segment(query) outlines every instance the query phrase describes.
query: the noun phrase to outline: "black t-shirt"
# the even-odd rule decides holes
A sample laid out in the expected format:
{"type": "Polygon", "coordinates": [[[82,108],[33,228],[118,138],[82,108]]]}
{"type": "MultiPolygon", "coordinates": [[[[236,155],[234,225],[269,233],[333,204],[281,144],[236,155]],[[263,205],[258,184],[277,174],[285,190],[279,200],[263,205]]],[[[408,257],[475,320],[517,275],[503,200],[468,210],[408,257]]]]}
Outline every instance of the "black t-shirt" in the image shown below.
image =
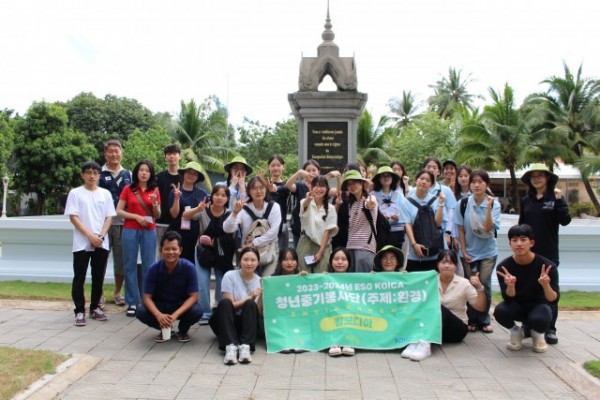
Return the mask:
{"type": "Polygon", "coordinates": [[[555,292],[560,296],[559,281],[559,277],[557,269],[554,263],[550,260],[540,255],[536,254],[532,262],[526,265],[517,264],[511,256],[501,261],[496,268],[497,271],[504,272],[503,267],[512,275],[516,277],[515,292],[515,297],[510,297],[506,295],[506,285],[501,277],[498,277],[498,281],[504,301],[511,302],[516,302],[524,304],[535,303],[550,303],[546,300],[542,286],[538,282],[541,272],[542,264],[547,267],[552,266],[548,274],[550,278],[550,285],[555,292]]]}
{"type": "Polygon", "coordinates": [[[275,201],[280,207],[282,220],[282,224],[286,222],[287,214],[287,204],[290,192],[286,185],[285,181],[280,182],[275,182],[277,189],[275,192],[270,192],[271,199],[275,201]]]}
{"type": "Polygon", "coordinates": [[[168,170],[164,170],[156,175],[158,186],[159,191],[161,199],[161,214],[160,218],[156,222],[159,224],[163,224],[168,225],[175,219],[170,215],[169,197],[173,184],[176,185],[181,182],[181,175],[178,173],[175,175],[170,174],[168,170]]]}
{"type": "Polygon", "coordinates": [[[306,197],[306,194],[310,191],[307,185],[303,183],[296,183],[296,191],[293,193],[296,199],[295,207],[292,213],[292,222],[291,226],[293,234],[299,237],[301,233],[300,210],[300,201],[306,197]]]}

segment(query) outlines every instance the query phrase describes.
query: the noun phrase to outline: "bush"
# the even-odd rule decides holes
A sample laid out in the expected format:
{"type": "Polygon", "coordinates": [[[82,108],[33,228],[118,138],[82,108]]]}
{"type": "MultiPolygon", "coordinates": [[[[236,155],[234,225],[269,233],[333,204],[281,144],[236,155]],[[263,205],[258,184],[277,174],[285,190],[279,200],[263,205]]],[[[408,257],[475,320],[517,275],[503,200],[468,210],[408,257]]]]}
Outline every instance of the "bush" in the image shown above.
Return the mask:
{"type": "Polygon", "coordinates": [[[590,202],[579,202],[569,205],[569,211],[571,216],[575,216],[580,217],[585,214],[596,217],[597,215],[594,205],[590,202]]]}

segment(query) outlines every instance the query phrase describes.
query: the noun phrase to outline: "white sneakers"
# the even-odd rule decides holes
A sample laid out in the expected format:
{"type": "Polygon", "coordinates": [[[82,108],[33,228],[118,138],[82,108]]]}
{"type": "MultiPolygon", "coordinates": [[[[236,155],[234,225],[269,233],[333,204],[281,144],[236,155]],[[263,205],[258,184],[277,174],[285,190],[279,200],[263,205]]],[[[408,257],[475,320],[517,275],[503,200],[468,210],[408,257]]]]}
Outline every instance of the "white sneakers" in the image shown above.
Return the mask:
{"type": "Polygon", "coordinates": [[[517,351],[521,349],[522,347],[522,341],[524,338],[524,334],[523,330],[521,326],[516,325],[510,329],[510,340],[508,344],[507,343],[507,348],[510,350],[517,351]]]}
{"type": "Polygon", "coordinates": [[[331,347],[330,348],[328,352],[329,356],[333,357],[337,357],[342,355],[347,356],[354,356],[355,354],[355,349],[352,347],[347,346],[341,347],[336,345],[331,347]]]}
{"type": "Polygon", "coordinates": [[[531,330],[531,336],[533,344],[533,351],[537,353],[543,353],[547,351],[547,344],[545,338],[545,333],[543,332],[538,332],[532,329],[531,330]]]}
{"type": "Polygon", "coordinates": [[[226,365],[233,365],[237,363],[238,361],[238,346],[234,344],[231,344],[226,346],[225,352],[224,363],[226,365]]]}
{"type": "MultiPolygon", "coordinates": [[[[510,340],[506,347],[510,350],[517,351],[522,348],[522,342],[524,338],[524,332],[521,326],[516,325],[510,329],[510,340]]],[[[533,351],[537,353],[543,353],[547,351],[547,345],[544,334],[531,329],[530,331],[533,344],[533,351]]]]}
{"type": "Polygon", "coordinates": [[[401,354],[401,357],[415,361],[421,361],[427,359],[431,354],[431,343],[424,341],[420,341],[417,343],[412,343],[407,346],[401,354]]]}
{"type": "Polygon", "coordinates": [[[224,365],[234,365],[237,363],[247,364],[252,362],[251,354],[250,350],[250,346],[246,344],[242,344],[238,346],[234,344],[226,345],[224,361],[224,365]]]}
{"type": "Polygon", "coordinates": [[[239,357],[238,361],[243,364],[251,363],[252,360],[250,352],[250,346],[246,344],[242,344],[238,347],[239,353],[239,357]]]}

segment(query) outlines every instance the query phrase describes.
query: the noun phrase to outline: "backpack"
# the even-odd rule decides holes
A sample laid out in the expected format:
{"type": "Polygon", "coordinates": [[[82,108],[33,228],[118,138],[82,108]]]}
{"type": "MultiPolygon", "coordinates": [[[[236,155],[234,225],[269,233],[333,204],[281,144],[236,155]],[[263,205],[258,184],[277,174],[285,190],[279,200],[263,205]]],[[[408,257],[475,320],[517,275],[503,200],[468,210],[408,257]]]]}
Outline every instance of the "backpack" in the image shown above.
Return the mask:
{"type": "MultiPolygon", "coordinates": [[[[253,222],[249,229],[247,234],[243,241],[245,243],[263,235],[271,229],[268,221],[268,217],[273,207],[274,203],[273,201],[269,201],[265,212],[262,217],[257,217],[251,209],[245,204],[243,208],[250,217],[252,218],[253,222]]],[[[260,257],[260,266],[266,266],[274,262],[277,258],[278,244],[278,240],[274,240],[266,244],[257,247],[260,257]]]]}
{"type": "Polygon", "coordinates": [[[417,208],[417,214],[412,226],[415,241],[428,249],[429,257],[437,255],[440,251],[444,249],[444,237],[442,229],[436,225],[434,212],[431,206],[438,197],[434,196],[427,204],[422,206],[412,198],[409,197],[405,198],[417,208]]]}
{"type": "Polygon", "coordinates": [[[368,243],[370,243],[372,238],[374,237],[376,241],[376,251],[378,251],[382,248],[390,244],[391,244],[391,227],[387,219],[378,208],[375,224],[373,223],[373,219],[370,210],[364,206],[363,211],[371,227],[372,233],[371,237],[369,239],[368,243]]]}
{"type": "MultiPolygon", "coordinates": [[[[464,221],[464,219],[467,206],[468,198],[469,197],[465,197],[460,200],[460,213],[464,221]]],[[[497,231],[498,230],[494,229],[494,238],[497,238],[497,231]]]]}

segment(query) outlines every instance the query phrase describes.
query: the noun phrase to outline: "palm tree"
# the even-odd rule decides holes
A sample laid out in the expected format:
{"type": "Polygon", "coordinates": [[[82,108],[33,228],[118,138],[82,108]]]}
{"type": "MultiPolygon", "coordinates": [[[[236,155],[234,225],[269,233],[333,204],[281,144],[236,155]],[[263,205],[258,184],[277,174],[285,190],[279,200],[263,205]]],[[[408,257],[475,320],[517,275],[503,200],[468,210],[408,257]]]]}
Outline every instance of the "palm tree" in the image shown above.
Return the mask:
{"type": "Polygon", "coordinates": [[[362,115],[358,122],[357,131],[357,158],[365,164],[369,165],[373,164],[378,165],[391,162],[391,158],[383,148],[389,136],[394,134],[393,130],[385,127],[389,121],[389,117],[385,116],[381,117],[376,127],[373,126],[373,119],[371,115],[368,111],[363,111],[362,115]]]}
{"type": "Polygon", "coordinates": [[[582,64],[574,76],[568,67],[564,62],[564,77],[553,76],[541,82],[550,86],[545,93],[531,95],[528,99],[533,105],[538,105],[542,107],[545,120],[541,132],[549,137],[548,142],[552,142],[557,147],[562,147],[563,160],[579,168],[584,186],[597,212],[600,213],[600,204],[589,181],[589,175],[593,168],[587,167],[579,161],[587,156],[597,155],[600,150],[599,144],[600,128],[600,80],[582,77],[582,64]]]}
{"type": "Polygon", "coordinates": [[[409,91],[403,91],[401,100],[396,97],[389,100],[388,106],[393,114],[396,114],[388,118],[396,123],[396,127],[401,127],[406,126],[415,119],[419,118],[420,114],[418,112],[421,104],[417,102],[415,96],[409,91]]]}
{"type": "Polygon", "coordinates": [[[462,107],[472,111],[473,108],[473,101],[477,98],[482,98],[478,95],[473,95],[469,93],[467,87],[472,81],[470,73],[463,81],[461,77],[461,71],[450,66],[448,77],[444,77],[434,85],[430,85],[434,90],[434,95],[428,99],[429,106],[434,111],[443,119],[449,118],[462,107]]]}
{"type": "MultiPolygon", "coordinates": [[[[226,110],[215,97],[208,97],[199,107],[192,98],[187,104],[182,100],[175,137],[182,144],[182,156],[188,161],[196,161],[204,168],[203,172],[207,178],[206,170],[219,172],[223,171],[224,160],[231,158],[234,153],[227,145],[227,136],[228,130],[226,110]]],[[[211,189],[210,179],[206,179],[207,188],[211,189]]]]}
{"type": "Polygon", "coordinates": [[[516,170],[524,165],[529,148],[530,134],[519,110],[515,106],[515,102],[513,90],[507,83],[502,94],[489,87],[489,93],[493,103],[492,105],[485,106],[479,123],[468,123],[462,128],[456,157],[472,165],[478,165],[484,168],[493,170],[502,169],[508,169],[511,177],[511,202],[518,209],[519,202],[517,186],[516,170]]]}

